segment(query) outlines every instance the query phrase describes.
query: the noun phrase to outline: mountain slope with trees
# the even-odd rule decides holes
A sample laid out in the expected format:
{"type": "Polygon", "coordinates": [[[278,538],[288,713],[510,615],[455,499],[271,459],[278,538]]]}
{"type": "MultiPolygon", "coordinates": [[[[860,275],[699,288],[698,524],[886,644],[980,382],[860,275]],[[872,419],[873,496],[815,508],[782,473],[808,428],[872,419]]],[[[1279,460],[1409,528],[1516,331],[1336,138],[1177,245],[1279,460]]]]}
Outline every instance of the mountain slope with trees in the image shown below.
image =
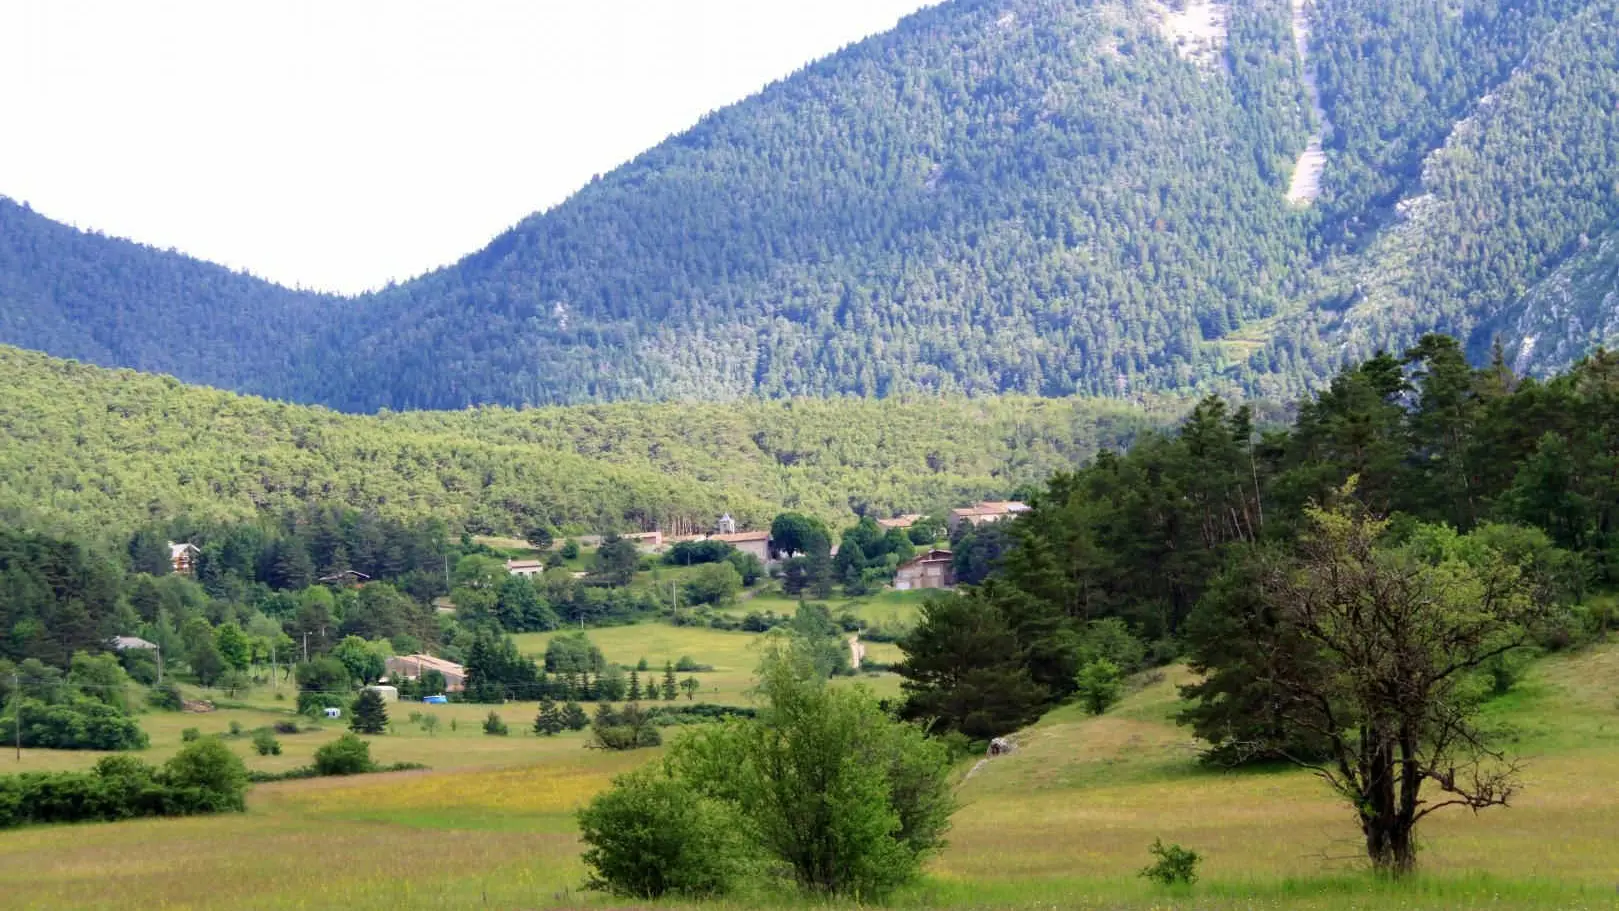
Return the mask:
{"type": "MultiPolygon", "coordinates": [[[[1403,348],[1429,330],[1461,336],[1479,361],[1499,334],[1515,355],[1526,337],[1512,328],[1563,264],[1619,221],[1610,175],[1618,152],[1614,0],[1318,0],[1307,6],[1308,59],[1298,58],[1291,4],[1278,0],[1185,3],[1141,0],[954,0],[923,11],[723,110],[522,223],[456,265],[359,299],[293,293],[161,251],[74,232],[0,203],[0,341],[348,411],[631,400],[918,394],[1128,395],[1185,388],[1291,396],[1380,347],[1403,348]],[[1326,160],[1320,199],[1302,208],[1286,201],[1292,168],[1319,128],[1326,160]],[[1324,123],[1315,122],[1304,75],[1317,77],[1324,123]]],[[[1579,285],[1574,305],[1596,327],[1611,309],[1601,289],[1579,285]]],[[[1544,361],[1532,346],[1525,366],[1541,371],[1578,356],[1544,361]]]]}
{"type": "Polygon", "coordinates": [[[0,517],[12,526],[60,529],[91,537],[130,530],[156,519],[243,520],[316,502],[372,511],[393,519],[436,518],[478,533],[523,534],[536,525],[585,531],[707,529],[723,511],[760,527],[785,507],[841,523],[857,513],[881,516],[943,509],[986,496],[1003,495],[1104,448],[1116,448],[1177,410],[1168,400],[1151,412],[1122,403],[1028,398],[801,401],[694,406],[639,404],[352,416],[180,384],[172,378],[106,370],[0,346],[0,434],[0,517]]]}

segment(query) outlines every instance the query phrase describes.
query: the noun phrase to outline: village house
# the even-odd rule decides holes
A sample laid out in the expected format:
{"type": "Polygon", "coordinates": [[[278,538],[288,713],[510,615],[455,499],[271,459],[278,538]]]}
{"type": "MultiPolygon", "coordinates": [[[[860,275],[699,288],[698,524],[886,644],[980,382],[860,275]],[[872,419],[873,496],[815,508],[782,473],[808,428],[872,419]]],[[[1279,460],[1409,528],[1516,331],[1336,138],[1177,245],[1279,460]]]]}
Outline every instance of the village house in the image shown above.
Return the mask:
{"type": "Polygon", "coordinates": [[[522,576],[532,578],[542,575],[545,571],[544,562],[539,560],[513,560],[509,559],[504,562],[508,572],[512,576],[522,576]]]}
{"type": "Polygon", "coordinates": [[[730,544],[740,552],[751,554],[757,557],[765,564],[773,563],[770,551],[770,533],[766,530],[716,534],[711,536],[707,540],[721,541],[730,544]]]}
{"type": "Polygon", "coordinates": [[[1015,501],[984,501],[973,506],[953,509],[948,520],[950,532],[954,533],[963,524],[977,526],[999,521],[1029,511],[1030,507],[1023,503],[1015,501]]]}
{"type": "Polygon", "coordinates": [[[634,542],[640,550],[649,552],[661,549],[664,544],[664,537],[662,531],[654,530],[655,531],[627,534],[621,536],[625,539],[634,542]]]}
{"type": "Polygon", "coordinates": [[[949,589],[955,586],[952,551],[934,548],[900,565],[897,570],[894,585],[896,591],[907,591],[929,589],[949,589]]]}
{"type": "Polygon", "coordinates": [[[182,543],[168,542],[172,569],[175,574],[190,576],[194,576],[198,557],[200,553],[200,549],[189,543],[182,543]]]}
{"type": "Polygon", "coordinates": [[[418,680],[425,671],[437,671],[444,676],[447,692],[459,692],[465,688],[466,670],[462,665],[424,654],[389,657],[385,663],[389,681],[408,680],[418,680]]]}

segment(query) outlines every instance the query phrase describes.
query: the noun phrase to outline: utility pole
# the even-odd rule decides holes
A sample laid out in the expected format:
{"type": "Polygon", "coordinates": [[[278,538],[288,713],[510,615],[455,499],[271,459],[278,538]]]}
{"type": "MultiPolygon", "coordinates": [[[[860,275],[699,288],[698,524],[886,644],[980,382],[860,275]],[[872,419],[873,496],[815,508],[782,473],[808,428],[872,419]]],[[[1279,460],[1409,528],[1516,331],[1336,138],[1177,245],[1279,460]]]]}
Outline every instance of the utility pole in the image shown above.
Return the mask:
{"type": "Polygon", "coordinates": [[[306,629],[303,633],[303,659],[306,664],[308,661],[308,632],[306,629]]]}
{"type": "Polygon", "coordinates": [[[155,645],[157,664],[157,683],[161,687],[163,679],[163,659],[160,645],[155,645]]]}
{"type": "Polygon", "coordinates": [[[16,762],[20,764],[21,756],[22,704],[22,694],[20,684],[20,675],[14,671],[13,680],[14,703],[15,707],[14,732],[16,755],[16,762]]]}
{"type": "Polygon", "coordinates": [[[272,689],[278,689],[278,672],[276,660],[276,649],[273,637],[270,641],[270,645],[272,664],[272,689]]]}

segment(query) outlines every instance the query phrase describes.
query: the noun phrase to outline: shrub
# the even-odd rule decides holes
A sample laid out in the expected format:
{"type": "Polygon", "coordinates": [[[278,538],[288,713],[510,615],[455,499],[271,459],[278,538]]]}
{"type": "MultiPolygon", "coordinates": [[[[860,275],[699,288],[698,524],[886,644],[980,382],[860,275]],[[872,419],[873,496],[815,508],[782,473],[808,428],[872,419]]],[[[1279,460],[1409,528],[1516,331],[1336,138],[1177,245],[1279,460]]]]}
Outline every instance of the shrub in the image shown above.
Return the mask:
{"type": "Polygon", "coordinates": [[[218,738],[203,738],[184,747],[164,765],[161,777],[174,791],[177,798],[189,808],[189,812],[219,812],[244,810],[247,775],[243,762],[218,738]]]}
{"type": "Polygon", "coordinates": [[[606,703],[602,705],[592,723],[593,745],[599,748],[620,751],[660,745],[662,741],[652,716],[636,704],[631,703],[618,712],[613,711],[606,703]]]}
{"type": "Polygon", "coordinates": [[[145,816],[174,816],[242,809],[247,777],[240,761],[215,738],[189,744],[160,770],[127,756],[103,757],[89,773],[28,773],[0,778],[0,829],[30,824],[126,819],[145,816]]]}
{"type": "Polygon", "coordinates": [[[262,756],[273,755],[281,755],[282,751],[281,745],[270,728],[259,728],[253,734],[252,743],[258,755],[262,756]]]}
{"type": "Polygon", "coordinates": [[[240,737],[243,731],[243,730],[240,720],[231,720],[228,727],[229,735],[232,737],[240,737]]]}
{"type": "Polygon", "coordinates": [[[582,840],[589,846],[582,858],[593,874],[588,886],[639,899],[654,899],[670,894],[691,897],[718,895],[729,891],[748,869],[752,843],[741,835],[745,828],[732,806],[700,795],[687,784],[647,768],[616,778],[612,788],[596,796],[578,815],[582,840]]]}
{"type": "Polygon", "coordinates": [[[352,733],[347,733],[317,749],[314,755],[314,767],[317,774],[338,776],[364,773],[374,770],[375,766],[371,758],[368,743],[352,733]]]}
{"type": "Polygon", "coordinates": [[[277,721],[273,726],[275,732],[284,735],[299,733],[300,728],[296,721],[277,721]]]}
{"type": "Polygon", "coordinates": [[[178,687],[171,683],[155,687],[148,693],[147,700],[150,706],[157,709],[171,711],[180,711],[183,707],[183,699],[178,687]]]}
{"type": "Polygon", "coordinates": [[[1076,692],[1082,704],[1093,716],[1102,714],[1120,699],[1123,689],[1120,667],[1108,658],[1098,658],[1089,662],[1080,670],[1076,680],[1076,692]]]}
{"type": "Polygon", "coordinates": [[[706,726],[680,739],[668,756],[666,768],[701,795],[730,803],[747,823],[748,832],[800,885],[817,892],[877,900],[918,876],[923,861],[941,846],[954,805],[948,782],[950,757],[943,746],[927,739],[919,728],[890,719],[866,690],[829,688],[808,654],[790,651],[769,653],[763,666],[759,691],[766,702],[756,719],[706,726]]]}
{"type": "Polygon", "coordinates": [[[67,701],[48,704],[32,699],[21,699],[22,728],[18,737],[15,698],[5,717],[0,717],[0,743],[9,744],[20,741],[22,747],[74,750],[81,749],[114,751],[144,749],[150,742],[136,721],[118,708],[93,699],[73,697],[67,701]]]}
{"type": "Polygon", "coordinates": [[[571,731],[581,731],[590,726],[590,720],[580,704],[570,700],[563,708],[561,714],[561,719],[564,727],[571,731]]]}
{"type": "Polygon", "coordinates": [[[197,742],[201,737],[199,729],[194,728],[187,728],[182,730],[182,741],[185,743],[197,742]]]}
{"type": "Polygon", "coordinates": [[[490,711],[487,716],[483,724],[483,730],[486,735],[503,736],[507,736],[509,732],[508,727],[503,721],[497,712],[490,711]]]}
{"type": "Polygon", "coordinates": [[[1163,845],[1160,839],[1155,839],[1154,843],[1149,849],[1152,855],[1157,858],[1156,862],[1141,870],[1139,875],[1166,887],[1180,885],[1190,886],[1198,880],[1196,868],[1201,859],[1200,855],[1177,844],[1163,845]]]}

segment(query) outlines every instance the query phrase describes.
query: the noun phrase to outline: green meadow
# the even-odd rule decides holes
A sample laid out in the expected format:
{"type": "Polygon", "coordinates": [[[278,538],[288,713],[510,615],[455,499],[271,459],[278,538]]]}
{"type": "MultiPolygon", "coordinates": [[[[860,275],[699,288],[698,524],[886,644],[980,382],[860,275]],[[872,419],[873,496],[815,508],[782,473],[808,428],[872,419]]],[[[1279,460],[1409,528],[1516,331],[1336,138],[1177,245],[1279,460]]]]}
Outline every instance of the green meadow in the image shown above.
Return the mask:
{"type": "MultiPolygon", "coordinates": [[[[904,908],[1153,909],[1614,908],[1619,859],[1619,648],[1611,645],[1538,661],[1515,691],[1491,704],[1489,713],[1526,761],[1525,789],[1511,808],[1480,813],[1445,812],[1422,824],[1422,873],[1397,885],[1364,874],[1353,819],[1309,773],[1284,768],[1228,774],[1197,763],[1197,743],[1172,720],[1184,668],[1139,678],[1127,699],[1100,718],[1062,707],[1019,735],[1016,753],[982,763],[962,762],[952,839],[923,882],[894,900],[904,908]],[[1136,876],[1155,837],[1201,852],[1203,879],[1192,888],[1168,892],[1136,876]]],[[[377,760],[425,762],[428,771],[257,785],[245,814],[24,829],[0,834],[0,888],[8,908],[346,909],[619,907],[605,896],[585,892],[572,813],[618,773],[657,758],[658,752],[609,753],[588,749],[583,733],[542,739],[528,732],[533,703],[497,707],[514,731],[506,738],[481,733],[486,705],[392,706],[393,732],[371,739],[377,760]],[[435,711],[443,720],[434,734],[406,721],[410,711],[435,711]]],[[[611,661],[661,663],[685,655],[712,666],[703,700],[745,703],[758,635],[643,624],[591,632],[611,661]]],[[[184,727],[227,734],[231,720],[247,729],[291,717],[273,694],[260,692],[237,707],[199,715],[157,712],[143,717],[153,741],[146,759],[160,759],[178,749],[184,727]]],[[[228,740],[253,768],[272,770],[300,765],[342,726],[330,722],[317,731],[282,736],[283,756],[257,757],[245,737],[228,740]]],[[[24,750],[22,769],[85,767],[97,754],[24,750]]],[[[799,906],[803,899],[760,894],[713,907],[799,906]]],[[[544,635],[521,637],[524,652],[543,651],[544,635]]],[[[888,678],[844,683],[888,687],[888,678]]]]}

